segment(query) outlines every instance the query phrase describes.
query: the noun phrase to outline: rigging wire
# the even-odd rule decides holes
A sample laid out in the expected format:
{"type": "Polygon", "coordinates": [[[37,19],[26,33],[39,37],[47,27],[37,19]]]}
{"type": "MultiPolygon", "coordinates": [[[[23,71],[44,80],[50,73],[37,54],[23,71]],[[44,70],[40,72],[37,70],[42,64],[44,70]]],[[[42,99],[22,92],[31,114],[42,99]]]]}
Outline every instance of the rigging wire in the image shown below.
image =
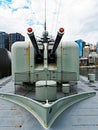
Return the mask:
{"type": "Polygon", "coordinates": [[[57,3],[57,0],[55,0],[56,5],[58,3],[58,6],[55,6],[55,14],[57,14],[56,18],[55,18],[53,14],[52,22],[53,20],[54,22],[54,24],[52,24],[51,29],[51,35],[55,34],[57,32],[57,28],[59,19],[60,11],[61,10],[62,0],[58,0],[58,1],[57,3]],[[54,17],[55,19],[54,21],[54,17]],[[54,27],[54,25],[55,25],[55,26],[54,27]]]}
{"type": "MultiPolygon", "coordinates": [[[[55,6],[54,13],[53,11],[51,22],[52,20],[52,25],[51,23],[52,26],[51,27],[50,34],[53,35],[54,25],[55,21],[54,18],[55,20],[54,14],[56,14],[57,10],[57,6],[55,6]]],[[[56,3],[56,2],[55,1],[55,3],[56,3]]]]}
{"type": "Polygon", "coordinates": [[[31,14],[32,22],[34,18],[36,22],[37,20],[37,18],[35,10],[32,8],[32,4],[31,3],[29,4],[30,12],[32,15],[31,14]]]}
{"type": "Polygon", "coordinates": [[[33,26],[34,31],[35,29],[35,34],[40,35],[40,33],[43,33],[42,32],[44,25],[44,19],[43,21],[44,17],[44,9],[43,11],[44,6],[41,0],[39,0],[39,4],[38,1],[33,1],[35,2],[32,1],[29,5],[30,10],[30,14],[31,26],[33,26]],[[33,8],[32,4],[33,5],[36,4],[34,5],[37,5],[33,8]],[[41,30],[41,32],[40,32],[39,30],[41,30]],[[40,12],[40,10],[41,10],[41,11],[40,12]],[[39,19],[39,17],[40,17],[40,18],[39,19]],[[39,26],[36,26],[37,25],[39,26]],[[38,28],[35,28],[36,27],[38,28]]]}
{"type": "MultiPolygon", "coordinates": [[[[52,35],[55,34],[57,32],[58,22],[59,21],[59,15],[60,15],[61,5],[62,5],[62,0],[59,0],[57,1],[57,0],[55,0],[55,10],[54,10],[54,13],[56,13],[56,17],[54,16],[54,14],[52,15],[53,16],[52,21],[51,21],[53,24],[51,24],[52,25],[50,30],[50,35],[52,35]],[[59,4],[57,5],[57,4],[59,4]]],[[[41,0],[39,1],[40,7],[41,8],[41,11],[43,9],[43,6],[46,6],[44,7],[44,16],[45,17],[43,23],[44,23],[44,30],[46,30],[47,29],[47,18],[46,17],[47,17],[47,4],[49,3],[46,0],[44,0],[44,5],[42,4],[42,1],[41,0]],[[43,6],[42,6],[43,5],[43,6]]],[[[32,5],[30,4],[29,5],[31,12],[34,12],[32,16],[33,19],[35,19],[35,21],[39,21],[39,19],[38,19],[37,15],[34,9],[32,9],[32,5]],[[34,18],[33,17],[34,17],[34,18]]]]}
{"type": "Polygon", "coordinates": [[[59,4],[57,14],[58,12],[56,21],[55,32],[57,29],[59,18],[60,12],[61,10],[62,0],[59,0],[59,4]]]}

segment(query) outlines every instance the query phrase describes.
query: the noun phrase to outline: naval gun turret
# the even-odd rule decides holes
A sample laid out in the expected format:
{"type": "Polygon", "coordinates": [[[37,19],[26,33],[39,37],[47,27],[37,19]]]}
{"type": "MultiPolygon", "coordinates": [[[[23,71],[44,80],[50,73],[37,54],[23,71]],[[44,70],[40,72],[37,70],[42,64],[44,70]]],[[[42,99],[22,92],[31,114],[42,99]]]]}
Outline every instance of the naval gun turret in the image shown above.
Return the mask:
{"type": "MultiPolygon", "coordinates": [[[[63,88],[67,82],[69,85],[71,81],[76,82],[78,81],[79,77],[79,54],[78,45],[74,42],[61,42],[62,37],[64,34],[64,29],[62,28],[60,28],[54,41],[53,38],[49,37],[48,32],[45,30],[42,37],[38,40],[36,39],[33,31],[32,28],[28,28],[28,32],[27,32],[30,39],[29,43],[25,41],[21,42],[15,42],[12,46],[12,78],[15,84],[18,82],[26,83],[35,84],[35,86],[33,85],[31,86],[36,88],[35,89],[37,100],[44,101],[47,99],[50,100],[56,100],[57,86],[58,82],[60,84],[61,88],[63,88]],[[49,88],[48,90],[44,90],[48,87],[46,87],[47,85],[49,88]],[[48,95],[47,96],[46,91],[48,91],[48,95]],[[55,87],[49,87],[51,85],[55,87]],[[40,86],[39,88],[40,84],[42,84],[41,87],[40,86]],[[51,90],[55,89],[54,90],[54,91],[51,90]],[[52,93],[53,91],[53,95],[52,93]]],[[[66,90],[63,89],[66,94],[66,90]]]]}

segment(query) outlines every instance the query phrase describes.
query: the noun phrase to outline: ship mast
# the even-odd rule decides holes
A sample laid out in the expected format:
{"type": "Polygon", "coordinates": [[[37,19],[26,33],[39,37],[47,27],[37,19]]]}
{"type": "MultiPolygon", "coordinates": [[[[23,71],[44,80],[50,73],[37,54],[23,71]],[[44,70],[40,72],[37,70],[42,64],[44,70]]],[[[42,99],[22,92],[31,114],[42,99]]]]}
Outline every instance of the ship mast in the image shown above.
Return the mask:
{"type": "Polygon", "coordinates": [[[45,18],[44,29],[46,32],[46,0],[45,1],[45,18]]]}

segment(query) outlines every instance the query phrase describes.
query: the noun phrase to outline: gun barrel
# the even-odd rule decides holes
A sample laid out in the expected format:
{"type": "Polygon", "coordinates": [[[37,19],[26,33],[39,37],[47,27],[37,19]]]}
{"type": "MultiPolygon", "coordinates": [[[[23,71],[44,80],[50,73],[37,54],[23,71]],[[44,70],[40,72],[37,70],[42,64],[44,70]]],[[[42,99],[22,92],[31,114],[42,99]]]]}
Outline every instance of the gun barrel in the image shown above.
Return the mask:
{"type": "Polygon", "coordinates": [[[52,50],[51,49],[50,55],[54,54],[55,53],[58,46],[64,33],[64,28],[60,28],[58,33],[57,34],[55,42],[52,50]]]}
{"type": "Polygon", "coordinates": [[[37,42],[35,38],[34,31],[33,33],[32,28],[28,28],[28,35],[34,47],[36,54],[40,55],[41,57],[41,52],[38,47],[37,42]]]}

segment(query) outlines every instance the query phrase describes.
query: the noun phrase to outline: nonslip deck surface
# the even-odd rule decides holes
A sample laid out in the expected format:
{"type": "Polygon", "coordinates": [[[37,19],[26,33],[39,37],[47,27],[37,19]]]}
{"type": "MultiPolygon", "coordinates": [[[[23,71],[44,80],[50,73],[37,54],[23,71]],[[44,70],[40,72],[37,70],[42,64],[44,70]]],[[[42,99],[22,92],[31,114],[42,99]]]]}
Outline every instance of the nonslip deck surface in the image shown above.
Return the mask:
{"type": "MultiPolygon", "coordinates": [[[[90,98],[77,103],[69,108],[60,115],[55,121],[49,130],[98,130],[98,82],[93,83],[89,83],[87,79],[85,77],[81,77],[80,81],[78,83],[78,89],[80,92],[85,90],[88,91],[92,90],[96,91],[96,96],[90,98]]],[[[34,116],[33,116],[27,111],[23,108],[13,103],[0,99],[0,130],[44,130],[44,129],[37,120],[34,116]]],[[[0,92],[5,92],[14,93],[14,86],[10,76],[1,80],[0,81],[0,92]]]]}

